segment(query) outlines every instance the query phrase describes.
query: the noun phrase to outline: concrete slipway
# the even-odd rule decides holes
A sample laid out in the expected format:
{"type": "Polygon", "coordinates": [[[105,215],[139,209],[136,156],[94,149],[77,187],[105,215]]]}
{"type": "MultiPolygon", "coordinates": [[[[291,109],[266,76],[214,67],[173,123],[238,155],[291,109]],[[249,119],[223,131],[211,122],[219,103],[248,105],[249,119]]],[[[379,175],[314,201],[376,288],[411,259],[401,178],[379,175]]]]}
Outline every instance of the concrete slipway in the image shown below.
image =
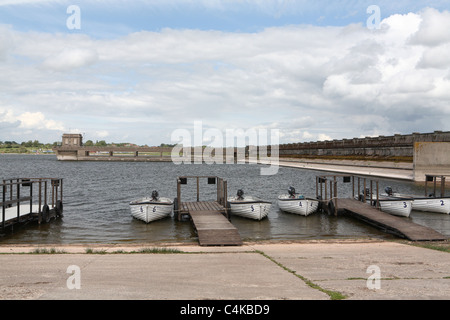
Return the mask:
{"type": "Polygon", "coordinates": [[[177,249],[180,253],[130,253],[154,246],[147,244],[129,246],[111,245],[93,245],[45,246],[64,253],[48,254],[18,254],[32,252],[44,246],[0,246],[0,295],[1,299],[74,299],[97,300],[113,299],[202,300],[206,299],[271,300],[287,299],[300,300],[330,300],[329,292],[338,292],[350,300],[450,299],[450,257],[448,253],[395,242],[387,242],[376,240],[334,240],[330,241],[316,241],[283,243],[247,243],[239,247],[200,247],[196,245],[171,245],[165,248],[177,249]],[[79,289],[68,287],[69,278],[75,275],[71,266],[79,267],[79,289]],[[86,254],[87,247],[98,254],[86,254]],[[372,271],[374,266],[378,269],[378,273],[372,271]]]}

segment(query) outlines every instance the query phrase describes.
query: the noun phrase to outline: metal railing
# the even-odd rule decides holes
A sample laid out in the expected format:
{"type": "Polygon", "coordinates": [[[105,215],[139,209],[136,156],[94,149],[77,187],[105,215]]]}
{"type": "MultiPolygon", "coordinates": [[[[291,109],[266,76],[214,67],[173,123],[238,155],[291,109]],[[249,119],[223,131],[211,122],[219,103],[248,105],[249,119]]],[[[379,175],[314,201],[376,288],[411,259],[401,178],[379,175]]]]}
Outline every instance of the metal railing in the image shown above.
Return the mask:
{"type": "Polygon", "coordinates": [[[49,211],[53,209],[56,210],[56,214],[62,216],[63,184],[63,179],[59,178],[14,178],[10,179],[4,179],[1,185],[2,195],[0,206],[2,213],[2,220],[1,225],[2,229],[9,225],[38,217],[39,224],[43,221],[48,221],[49,217],[49,211]],[[12,208],[17,206],[17,215],[13,218],[7,219],[6,214],[6,209],[12,208]],[[25,209],[20,205],[23,203],[29,204],[29,209],[24,213],[20,211],[25,209]],[[37,212],[33,212],[35,208],[37,204],[37,212]],[[25,187],[29,190],[24,191],[25,187]]]}

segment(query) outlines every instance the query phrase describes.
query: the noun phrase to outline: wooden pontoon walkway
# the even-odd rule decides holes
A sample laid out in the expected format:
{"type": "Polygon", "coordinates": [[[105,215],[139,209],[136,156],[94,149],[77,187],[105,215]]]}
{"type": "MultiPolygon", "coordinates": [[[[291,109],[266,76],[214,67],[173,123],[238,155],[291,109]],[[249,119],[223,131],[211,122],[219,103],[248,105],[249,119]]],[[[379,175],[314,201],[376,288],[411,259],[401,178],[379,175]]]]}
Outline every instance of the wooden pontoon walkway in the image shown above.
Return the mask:
{"type": "Polygon", "coordinates": [[[242,245],[242,240],[236,227],[229,221],[229,217],[227,209],[227,181],[215,176],[184,176],[177,178],[177,197],[175,200],[175,206],[174,211],[180,221],[183,216],[189,216],[197,233],[200,246],[211,246],[242,245]],[[217,190],[217,201],[200,201],[200,179],[207,179],[209,185],[216,185],[217,190]],[[197,201],[186,202],[181,200],[181,185],[186,185],[188,179],[196,181],[193,185],[197,190],[197,201]]]}
{"type": "Polygon", "coordinates": [[[413,241],[434,241],[447,240],[447,237],[432,229],[415,223],[406,218],[398,217],[381,211],[363,202],[352,199],[343,199],[339,198],[337,202],[340,210],[344,210],[348,214],[385,231],[407,239],[413,241]]]}
{"type": "Polygon", "coordinates": [[[237,229],[224,215],[224,207],[215,201],[202,201],[198,202],[182,202],[183,211],[189,212],[193,225],[197,232],[199,244],[202,246],[214,246],[237,245],[242,245],[242,241],[237,229]]]}

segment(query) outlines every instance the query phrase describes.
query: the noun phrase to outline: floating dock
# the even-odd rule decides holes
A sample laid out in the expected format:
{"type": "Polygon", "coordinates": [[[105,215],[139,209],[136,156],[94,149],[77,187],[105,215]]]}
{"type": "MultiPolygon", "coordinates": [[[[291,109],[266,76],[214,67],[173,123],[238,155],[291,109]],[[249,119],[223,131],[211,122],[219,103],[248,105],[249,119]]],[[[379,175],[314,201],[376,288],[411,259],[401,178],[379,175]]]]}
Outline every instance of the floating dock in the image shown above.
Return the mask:
{"type": "Polygon", "coordinates": [[[321,200],[321,209],[331,214],[337,215],[340,212],[348,215],[371,225],[385,232],[413,241],[440,241],[447,240],[447,237],[443,235],[431,228],[417,224],[405,217],[398,217],[382,211],[378,208],[379,200],[379,189],[378,182],[371,179],[367,182],[366,177],[339,175],[316,176],[316,197],[321,200]],[[341,176],[343,183],[352,183],[352,198],[339,198],[337,184],[341,176]],[[355,200],[355,186],[359,191],[362,186],[364,191],[369,185],[370,194],[376,196],[369,202],[377,204],[374,207],[366,203],[365,194],[363,201],[355,200]]]}
{"type": "Polygon", "coordinates": [[[242,240],[236,227],[230,221],[227,206],[227,185],[226,181],[218,177],[206,176],[185,176],[177,178],[177,197],[175,200],[175,213],[180,221],[184,217],[188,217],[191,221],[197,233],[200,246],[238,246],[242,245],[242,240]],[[199,188],[199,179],[208,179],[208,184],[217,184],[217,200],[211,201],[200,201],[199,188]],[[197,201],[187,202],[181,201],[181,185],[186,184],[188,179],[192,179],[196,180],[197,194],[197,201]]]}
{"type": "Polygon", "coordinates": [[[5,179],[0,186],[2,191],[2,195],[0,199],[0,232],[4,233],[8,229],[12,230],[14,226],[30,222],[47,223],[52,219],[63,216],[63,180],[59,178],[15,178],[13,179],[5,179]]]}

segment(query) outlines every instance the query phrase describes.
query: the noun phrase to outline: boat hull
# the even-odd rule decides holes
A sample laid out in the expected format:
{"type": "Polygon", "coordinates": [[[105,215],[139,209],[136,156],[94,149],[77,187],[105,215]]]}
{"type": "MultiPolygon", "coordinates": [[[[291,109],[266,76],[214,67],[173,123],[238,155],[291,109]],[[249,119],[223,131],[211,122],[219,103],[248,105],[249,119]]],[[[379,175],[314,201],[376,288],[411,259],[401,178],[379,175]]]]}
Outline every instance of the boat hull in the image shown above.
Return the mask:
{"type": "Polygon", "coordinates": [[[379,200],[381,212],[382,211],[393,215],[404,217],[409,217],[410,214],[412,209],[412,206],[413,200],[399,199],[397,200],[379,200]]]}
{"type": "Polygon", "coordinates": [[[300,215],[307,216],[313,213],[318,210],[319,201],[314,199],[305,198],[303,199],[293,198],[289,198],[281,196],[278,199],[278,204],[279,208],[283,211],[300,215]]]}
{"type": "Polygon", "coordinates": [[[173,204],[171,200],[159,203],[158,202],[138,201],[130,203],[130,207],[131,215],[135,218],[143,221],[147,223],[165,218],[170,216],[173,208],[173,204]]]}
{"type": "MultiPolygon", "coordinates": [[[[429,212],[448,214],[450,214],[450,198],[437,198],[431,197],[427,198],[423,197],[417,197],[411,196],[414,200],[412,204],[412,208],[413,210],[429,212]]],[[[394,196],[406,196],[399,194],[394,194],[394,196]]]]}
{"type": "Polygon", "coordinates": [[[271,204],[270,202],[262,201],[250,201],[242,200],[228,199],[229,204],[231,213],[235,215],[255,220],[261,220],[268,216],[269,211],[270,213],[271,204]]]}

